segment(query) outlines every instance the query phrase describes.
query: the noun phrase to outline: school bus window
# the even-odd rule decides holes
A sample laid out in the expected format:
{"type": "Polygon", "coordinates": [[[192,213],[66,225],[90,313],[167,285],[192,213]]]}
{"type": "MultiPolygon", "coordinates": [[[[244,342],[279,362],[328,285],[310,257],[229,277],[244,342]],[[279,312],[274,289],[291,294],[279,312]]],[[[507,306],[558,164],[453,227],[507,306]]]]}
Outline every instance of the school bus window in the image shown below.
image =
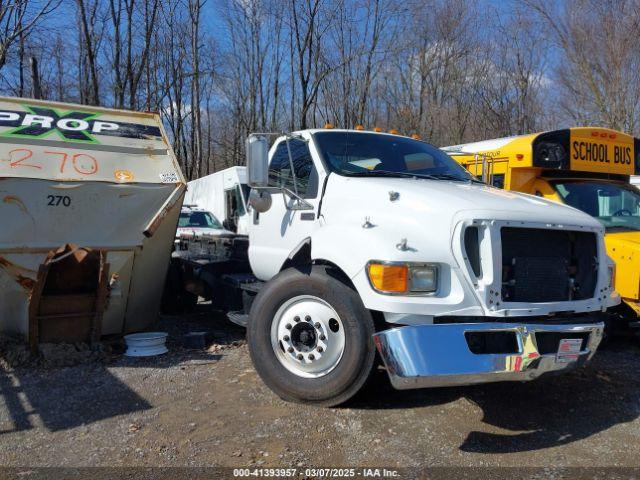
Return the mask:
{"type": "Polygon", "coordinates": [[[492,180],[492,185],[497,188],[504,189],[505,178],[505,174],[494,174],[492,180]]]}
{"type": "MultiPolygon", "coordinates": [[[[505,178],[505,174],[494,174],[492,177],[491,181],[491,185],[497,188],[504,189],[505,178]]],[[[479,181],[482,181],[482,175],[477,175],[473,177],[479,181]]]]}
{"type": "Polygon", "coordinates": [[[598,219],[605,227],[606,231],[622,231],[627,230],[640,231],[640,191],[633,187],[622,183],[615,183],[592,181],[563,181],[554,183],[555,188],[565,204],[581,210],[598,219]]]}

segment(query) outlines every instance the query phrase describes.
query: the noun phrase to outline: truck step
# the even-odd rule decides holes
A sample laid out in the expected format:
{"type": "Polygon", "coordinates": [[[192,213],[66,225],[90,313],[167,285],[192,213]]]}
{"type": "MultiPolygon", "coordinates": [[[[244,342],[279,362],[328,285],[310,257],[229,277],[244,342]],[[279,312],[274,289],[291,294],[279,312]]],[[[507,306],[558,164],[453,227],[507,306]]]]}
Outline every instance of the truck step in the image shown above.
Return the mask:
{"type": "Polygon", "coordinates": [[[231,274],[226,274],[221,277],[224,283],[243,290],[252,292],[256,293],[259,292],[264,282],[260,281],[254,276],[250,273],[229,273],[231,274]]]}
{"type": "Polygon", "coordinates": [[[232,322],[238,325],[246,328],[248,323],[249,317],[248,315],[241,312],[228,312],[227,314],[227,318],[232,322]]]}

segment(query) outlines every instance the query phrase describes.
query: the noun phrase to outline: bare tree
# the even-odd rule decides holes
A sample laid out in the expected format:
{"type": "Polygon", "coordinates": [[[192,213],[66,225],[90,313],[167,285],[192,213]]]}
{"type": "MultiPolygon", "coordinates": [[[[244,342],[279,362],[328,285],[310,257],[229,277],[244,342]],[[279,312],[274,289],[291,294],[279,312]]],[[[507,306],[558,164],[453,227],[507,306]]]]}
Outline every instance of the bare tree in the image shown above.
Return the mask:
{"type": "Polygon", "coordinates": [[[100,39],[101,34],[98,26],[99,2],[90,0],[76,0],[78,11],[78,20],[80,28],[81,42],[82,49],[80,49],[79,62],[82,69],[86,61],[86,68],[90,81],[87,89],[81,88],[81,99],[89,104],[100,105],[100,84],[98,71],[97,58],[100,39]]]}
{"type": "Polygon", "coordinates": [[[283,7],[282,2],[251,0],[244,2],[228,1],[224,3],[223,16],[229,36],[229,48],[221,52],[220,69],[216,78],[219,88],[228,104],[226,113],[221,117],[226,123],[223,129],[237,132],[236,138],[217,138],[223,165],[232,165],[243,161],[243,146],[242,139],[249,131],[264,130],[276,130],[285,126],[283,107],[281,100],[284,81],[283,77],[285,49],[283,45],[283,7]]]}
{"type": "Polygon", "coordinates": [[[202,145],[201,98],[201,88],[200,53],[200,24],[201,10],[205,2],[201,0],[189,0],[188,6],[190,25],[191,66],[192,70],[191,77],[191,95],[192,103],[190,111],[191,115],[192,137],[192,141],[191,156],[195,165],[194,172],[198,177],[202,175],[203,158],[202,145]]]}
{"type": "Polygon", "coordinates": [[[535,131],[544,121],[544,110],[541,98],[541,92],[547,79],[544,53],[548,47],[545,34],[522,8],[517,7],[507,20],[503,19],[499,12],[495,12],[497,38],[491,40],[486,49],[487,55],[484,61],[486,67],[481,73],[485,87],[479,91],[485,114],[485,136],[504,136],[520,134],[535,131]]]}
{"type": "Polygon", "coordinates": [[[60,4],[62,0],[48,0],[40,3],[32,0],[14,0],[10,1],[0,1],[0,46],[0,69],[5,66],[8,53],[10,49],[16,41],[24,42],[24,37],[30,33],[44,17],[54,11],[60,4]]]}
{"type": "Polygon", "coordinates": [[[66,64],[67,62],[65,56],[65,43],[59,35],[57,35],[53,43],[52,59],[54,63],[53,67],[54,71],[54,86],[52,90],[55,92],[54,99],[59,101],[63,101],[67,99],[67,85],[65,81],[66,64]]]}
{"type": "Polygon", "coordinates": [[[478,111],[478,78],[484,67],[481,43],[477,33],[481,22],[476,3],[459,0],[449,1],[435,0],[427,5],[422,2],[412,2],[408,4],[408,10],[404,19],[404,41],[397,53],[392,56],[382,75],[382,98],[378,102],[388,107],[387,120],[408,133],[417,132],[434,143],[452,143],[462,140],[469,134],[468,127],[473,124],[478,111]]]}
{"type": "Polygon", "coordinates": [[[602,125],[636,134],[640,133],[640,55],[636,40],[640,34],[640,3],[636,0],[578,0],[561,5],[541,0],[526,0],[526,4],[537,14],[544,28],[553,34],[553,38],[561,53],[561,59],[558,63],[555,79],[562,90],[558,97],[558,102],[565,114],[575,122],[582,124],[602,125]]]}
{"type": "Polygon", "coordinates": [[[150,48],[154,30],[157,26],[159,0],[109,0],[109,7],[110,19],[113,27],[112,40],[112,65],[114,73],[113,85],[114,105],[122,109],[125,105],[132,109],[138,108],[138,91],[140,82],[147,67],[150,48]],[[125,100],[128,92],[128,101],[125,100]]]}
{"type": "Polygon", "coordinates": [[[323,54],[323,41],[331,23],[331,17],[327,3],[320,0],[309,0],[301,1],[291,0],[289,11],[291,19],[290,30],[290,59],[292,71],[292,89],[299,92],[299,106],[297,106],[299,127],[303,129],[308,128],[312,111],[314,107],[322,83],[335,67],[327,62],[327,58],[323,54]]]}
{"type": "Polygon", "coordinates": [[[395,3],[372,0],[354,3],[346,2],[339,2],[332,8],[335,12],[329,27],[327,46],[330,40],[331,47],[324,53],[333,69],[321,85],[321,106],[324,118],[336,122],[342,126],[353,126],[357,124],[372,123],[378,115],[378,110],[373,103],[371,97],[373,87],[379,73],[386,63],[391,53],[396,53],[394,43],[398,29],[399,9],[395,3]],[[337,52],[334,58],[330,56],[333,51],[337,52]]]}
{"type": "Polygon", "coordinates": [[[160,71],[156,74],[161,74],[164,91],[162,95],[163,116],[168,126],[178,158],[187,178],[193,178],[193,163],[189,154],[188,135],[186,123],[188,112],[186,87],[188,80],[188,73],[184,68],[188,61],[188,27],[181,15],[180,0],[162,2],[162,14],[163,26],[162,35],[159,39],[160,71]]]}

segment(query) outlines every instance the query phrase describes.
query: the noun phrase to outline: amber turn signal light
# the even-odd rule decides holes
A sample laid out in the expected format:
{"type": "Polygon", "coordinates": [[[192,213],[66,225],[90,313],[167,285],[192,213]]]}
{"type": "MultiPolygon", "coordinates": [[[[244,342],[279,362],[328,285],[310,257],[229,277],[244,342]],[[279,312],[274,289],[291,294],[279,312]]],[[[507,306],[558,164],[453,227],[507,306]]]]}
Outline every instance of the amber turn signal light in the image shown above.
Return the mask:
{"type": "Polygon", "coordinates": [[[395,265],[376,263],[370,263],[368,267],[368,273],[372,286],[377,290],[381,292],[398,293],[402,293],[408,290],[408,265],[395,265]]]}

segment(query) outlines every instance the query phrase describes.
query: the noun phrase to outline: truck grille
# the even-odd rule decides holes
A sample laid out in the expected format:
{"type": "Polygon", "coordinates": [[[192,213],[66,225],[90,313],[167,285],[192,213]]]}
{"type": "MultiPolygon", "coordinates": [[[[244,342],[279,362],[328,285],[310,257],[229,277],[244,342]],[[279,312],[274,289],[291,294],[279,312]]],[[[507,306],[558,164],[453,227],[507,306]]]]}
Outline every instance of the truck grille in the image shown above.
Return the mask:
{"type": "Polygon", "coordinates": [[[593,297],[597,280],[597,246],[595,233],[555,230],[505,227],[501,229],[502,251],[502,300],[510,302],[554,302],[587,299],[593,297]]]}

